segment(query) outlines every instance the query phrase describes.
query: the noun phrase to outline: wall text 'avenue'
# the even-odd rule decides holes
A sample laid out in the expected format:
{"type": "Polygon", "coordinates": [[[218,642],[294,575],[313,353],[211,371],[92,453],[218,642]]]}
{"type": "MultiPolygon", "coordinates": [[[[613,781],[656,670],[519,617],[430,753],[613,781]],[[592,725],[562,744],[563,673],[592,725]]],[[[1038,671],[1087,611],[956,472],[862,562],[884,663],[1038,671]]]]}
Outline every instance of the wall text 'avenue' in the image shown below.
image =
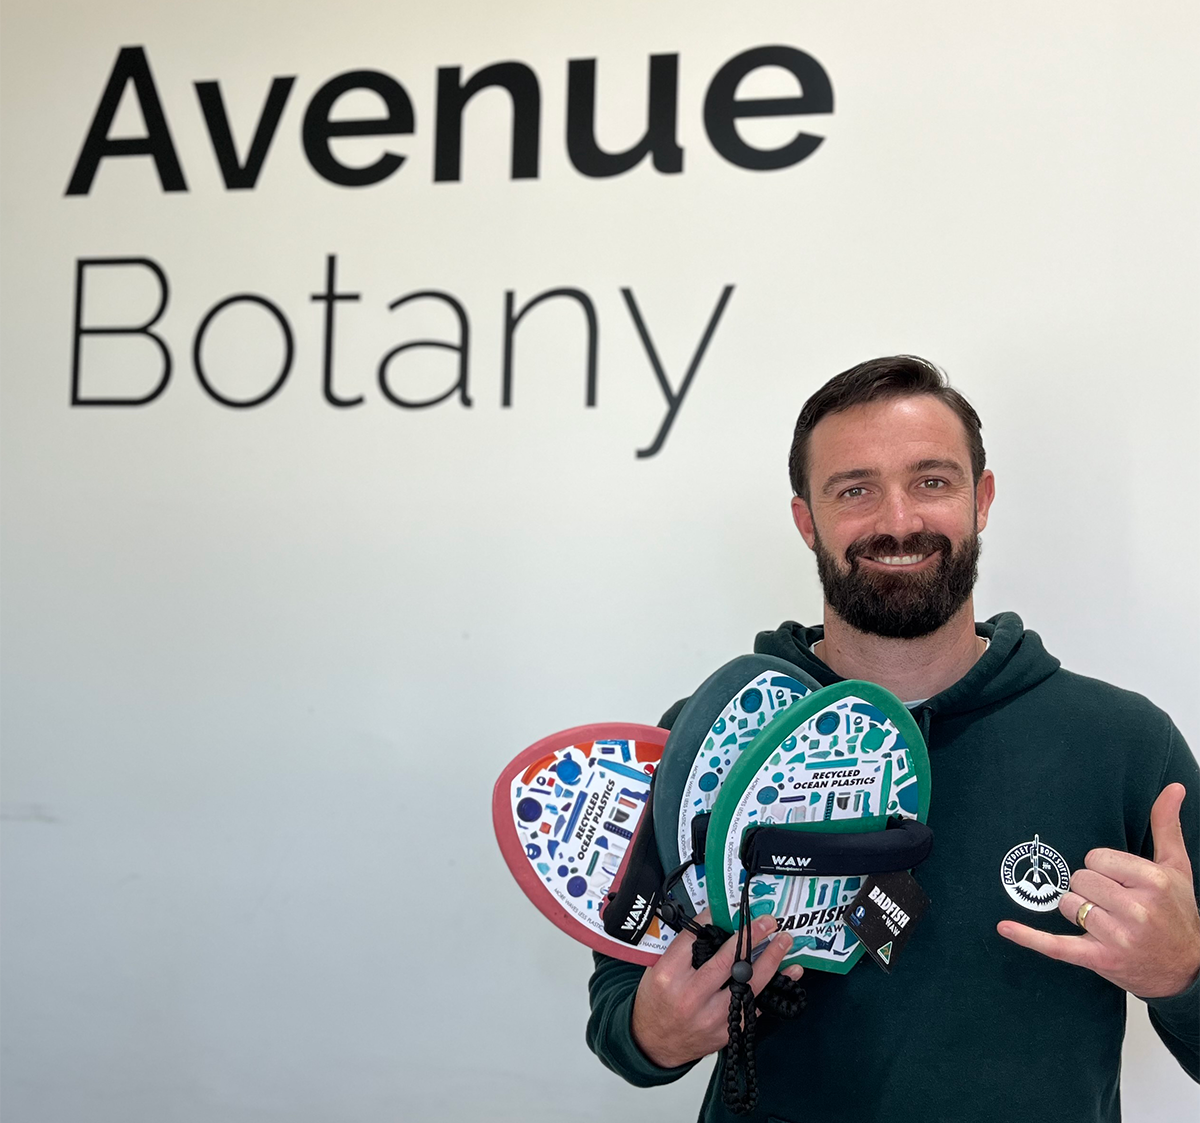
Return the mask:
{"type": "MultiPolygon", "coordinates": [[[[711,146],[728,162],[751,171],[767,171],[791,167],[813,154],[823,137],[799,130],[787,143],[769,149],[748,144],[736,124],[741,118],[820,115],[833,113],[833,91],[827,72],[815,58],[795,47],[773,45],[748,49],[722,64],[710,82],[703,103],[704,127],[711,146]],[[797,94],[787,97],[737,98],[738,87],[749,74],[764,67],[786,70],[798,84],[797,94]]],[[[381,71],[362,69],[337,74],[319,86],[304,110],[300,140],[309,165],[324,180],[341,187],[367,187],[386,180],[400,169],[407,157],[383,139],[378,158],[364,165],[344,163],[330,144],[335,138],[412,136],[416,131],[415,109],[406,89],[395,77],[381,71]],[[352,91],[364,91],[379,100],[380,115],[349,119],[334,112],[338,100],[352,91]]],[[[121,47],[88,129],[66,189],[66,196],[88,196],[105,159],[144,157],[152,162],[162,192],[189,191],[166,111],[144,46],[121,47]],[[140,136],[111,136],[115,119],[127,89],[139,107],[146,132],[140,136]]],[[[596,140],[597,59],[569,59],[567,73],[565,138],[568,161],[583,177],[602,178],[624,174],[647,159],[660,174],[680,174],[684,166],[684,151],[677,141],[679,55],[650,55],[646,131],[636,143],[620,152],[604,151],[596,140]]],[[[541,83],[535,71],[524,62],[504,61],[487,66],[464,79],[461,66],[439,67],[437,75],[433,138],[433,181],[439,183],[461,181],[464,113],[469,102],[484,90],[504,90],[512,105],[510,178],[538,179],[541,153],[541,83]]],[[[227,191],[253,190],[257,185],[296,80],[295,75],[273,77],[243,155],[238,154],[232,122],[218,80],[196,81],[194,87],[217,166],[227,191]]]]}

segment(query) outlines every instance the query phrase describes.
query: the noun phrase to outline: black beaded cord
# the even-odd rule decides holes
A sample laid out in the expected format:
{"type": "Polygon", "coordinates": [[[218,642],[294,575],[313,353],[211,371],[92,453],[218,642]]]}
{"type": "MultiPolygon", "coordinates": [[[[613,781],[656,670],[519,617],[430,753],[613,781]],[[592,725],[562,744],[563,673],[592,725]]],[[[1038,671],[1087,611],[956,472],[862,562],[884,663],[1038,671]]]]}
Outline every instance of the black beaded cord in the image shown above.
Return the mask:
{"type": "Polygon", "coordinates": [[[722,1096],[725,1106],[734,1114],[746,1114],[753,1110],[758,1100],[755,1047],[756,1009],[755,997],[750,983],[754,968],[750,960],[751,942],[749,903],[749,875],[742,885],[736,951],[729,984],[730,1002],[728,1021],[729,1040],[722,1068],[722,1096]]]}
{"type": "Polygon", "coordinates": [[[758,996],[758,1005],[763,1013],[772,1015],[778,1018],[789,1019],[797,1016],[806,1008],[806,993],[800,982],[777,972],[758,996]]]}
{"type": "MultiPolygon", "coordinates": [[[[735,959],[727,985],[731,995],[728,1021],[729,1043],[723,1051],[722,1072],[722,1100],[732,1113],[740,1115],[754,1110],[758,1098],[755,1048],[756,1006],[761,1006],[764,1012],[783,1018],[794,1018],[805,1008],[807,996],[798,982],[777,972],[756,999],[750,984],[752,976],[749,894],[749,876],[742,887],[735,959]]],[[[660,920],[677,931],[690,931],[695,937],[692,948],[692,969],[698,969],[714,955],[730,936],[714,924],[700,925],[686,915],[683,910],[669,895],[670,890],[691,862],[687,862],[666,878],[658,911],[660,920]]]]}

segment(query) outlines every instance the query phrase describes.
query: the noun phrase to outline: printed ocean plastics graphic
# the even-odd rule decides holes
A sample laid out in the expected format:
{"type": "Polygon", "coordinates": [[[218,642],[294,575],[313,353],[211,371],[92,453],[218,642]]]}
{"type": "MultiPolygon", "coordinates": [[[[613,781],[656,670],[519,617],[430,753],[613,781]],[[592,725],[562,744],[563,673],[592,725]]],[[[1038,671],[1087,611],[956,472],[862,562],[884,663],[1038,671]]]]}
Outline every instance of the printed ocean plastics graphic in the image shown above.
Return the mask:
{"type": "Polygon", "coordinates": [[[513,761],[500,777],[493,794],[494,825],[505,859],[521,887],[544,914],[575,938],[596,949],[634,962],[650,962],[663,952],[675,933],[654,921],[636,949],[604,933],[599,911],[648,803],[651,780],[662,754],[667,732],[650,726],[615,725],[579,727],[543,740],[513,761]]]}
{"type": "MultiPolygon", "coordinates": [[[[900,702],[881,688],[865,683],[845,683],[814,693],[763,730],[723,784],[709,829],[707,857],[723,874],[707,887],[715,923],[731,931],[740,922],[739,905],[745,874],[739,855],[744,831],[757,824],[784,825],[799,831],[871,831],[885,829],[887,817],[926,819],[929,802],[929,770],[926,749],[914,722],[900,702]]],[[[862,877],[849,870],[841,877],[762,874],[753,878],[749,892],[751,916],[774,915],[780,929],[791,932],[794,948],[785,961],[844,974],[863,953],[854,933],[843,924],[844,909],[861,887],[862,877]]]]}
{"type": "MultiPolygon", "coordinates": [[[[735,694],[712,726],[695,758],[681,797],[677,836],[679,854],[690,854],[692,822],[696,815],[711,812],[719,787],[743,751],[771,719],[809,692],[807,687],[788,675],[772,671],[754,676],[735,694]]],[[[705,884],[706,867],[702,864],[687,868],[682,878],[683,886],[698,912],[705,906],[707,899],[705,884]]]]}

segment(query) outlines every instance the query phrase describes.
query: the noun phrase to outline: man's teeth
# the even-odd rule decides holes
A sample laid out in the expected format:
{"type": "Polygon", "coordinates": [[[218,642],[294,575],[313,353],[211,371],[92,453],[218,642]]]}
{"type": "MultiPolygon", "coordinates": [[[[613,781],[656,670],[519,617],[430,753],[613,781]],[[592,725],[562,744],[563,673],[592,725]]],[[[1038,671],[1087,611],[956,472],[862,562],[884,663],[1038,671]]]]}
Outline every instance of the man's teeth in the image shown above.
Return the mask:
{"type": "Polygon", "coordinates": [[[927,554],[912,554],[900,556],[878,556],[871,559],[879,563],[887,565],[908,565],[915,564],[923,560],[930,555],[927,554]]]}

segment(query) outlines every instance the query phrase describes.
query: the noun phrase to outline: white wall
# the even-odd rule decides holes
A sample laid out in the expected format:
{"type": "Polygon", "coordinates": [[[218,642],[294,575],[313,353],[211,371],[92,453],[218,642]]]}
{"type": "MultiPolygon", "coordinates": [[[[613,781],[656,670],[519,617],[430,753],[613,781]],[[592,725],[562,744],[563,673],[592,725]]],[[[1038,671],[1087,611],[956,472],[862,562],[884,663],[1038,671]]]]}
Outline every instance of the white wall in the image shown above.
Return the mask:
{"type": "MultiPolygon", "coordinates": [[[[913,350],[939,361],[980,409],[999,494],[987,534],[980,614],[1015,608],[1069,667],[1148,693],[1199,744],[1194,437],[1197,419],[1196,10],[1193,4],[762,3],[754,5],[479,3],[34,3],[9,0],[3,22],[3,399],[4,1097],[13,1122],[601,1119],[601,1098],[686,1118],[700,1101],[701,1077],[649,1094],[622,1087],[583,1047],[589,955],[536,915],[506,874],[487,819],[491,780],[520,748],[553,730],[591,720],[649,721],[768,625],[820,615],[815,573],[788,519],[785,454],[798,405],[828,376],[869,355],[913,350]],[[159,326],[177,367],[165,394],[142,409],[70,406],[75,259],[102,256],[151,256],[170,276],[171,302],[159,326]],[[706,141],[700,110],[711,75],[739,51],[777,42],[809,51],[831,75],[836,112],[801,123],[828,139],[795,168],[758,174],[725,163],[706,141]],[[409,163],[375,188],[336,188],[311,171],[299,142],[302,108],[330,76],[363,67],[393,74],[413,97],[417,133],[396,140],[409,163]],[[566,59],[599,58],[600,138],[622,149],[643,130],[647,55],[679,52],[683,174],[584,179],[562,146],[566,59]],[[191,336],[207,308],[237,292],[263,293],[285,312],[296,335],[296,366],[280,394],[256,410],[227,410],[205,395],[190,368],[191,336]],[[164,195],[147,159],[105,160],[86,198],[63,193],[118,48],[144,44],[191,190],[164,195]],[[496,93],[471,103],[462,183],[432,183],[435,70],[513,59],[536,69],[543,95],[541,178],[508,179],[508,104],[496,93]],[[451,321],[386,307],[401,294],[431,287],[454,293],[471,315],[473,403],[404,412],[382,399],[373,372],[387,349],[451,321]],[[299,76],[256,190],[222,188],[191,83],[219,78],[242,152],[272,76],[299,76]],[[503,302],[567,284],[589,292],[600,318],[598,407],[584,409],[579,310],[547,303],[520,327],[514,407],[500,408],[503,302]],[[666,409],[618,289],[631,286],[676,386],[724,285],[736,288],[662,452],[640,460],[666,409]],[[337,253],[340,286],[362,297],[338,308],[337,385],[364,405],[339,411],[321,399],[321,292],[327,253],[337,253]],[[553,1101],[527,1077],[530,1023],[567,1098],[553,1101]]],[[[1134,1005],[1124,1077],[1127,1120],[1191,1120],[1198,1100],[1134,1005]]],[[[231,394],[265,386],[280,350],[266,320],[242,307],[214,326],[204,354],[231,394]]],[[[84,375],[92,392],[132,393],[156,378],[149,343],[88,340],[84,375]]],[[[130,283],[93,289],[95,322],[118,322],[154,301],[130,283]]],[[[411,359],[409,390],[434,394],[450,384],[447,355],[411,359]]],[[[749,121],[746,137],[780,144],[796,121],[749,121]]],[[[380,140],[336,142],[368,163],[380,140]]]]}

